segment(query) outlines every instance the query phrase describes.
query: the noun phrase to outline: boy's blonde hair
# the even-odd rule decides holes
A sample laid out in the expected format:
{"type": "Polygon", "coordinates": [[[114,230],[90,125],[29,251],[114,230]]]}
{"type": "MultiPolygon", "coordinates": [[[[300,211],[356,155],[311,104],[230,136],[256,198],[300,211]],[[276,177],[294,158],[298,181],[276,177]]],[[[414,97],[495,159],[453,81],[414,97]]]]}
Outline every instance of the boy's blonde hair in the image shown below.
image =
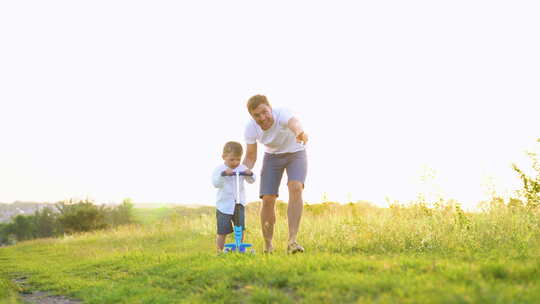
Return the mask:
{"type": "Polygon", "coordinates": [[[259,105],[264,104],[270,107],[271,107],[266,96],[262,95],[254,95],[248,100],[247,105],[248,112],[251,114],[251,112],[259,106],[259,105]]]}
{"type": "Polygon", "coordinates": [[[243,148],[241,144],[237,142],[231,141],[230,141],[226,143],[223,149],[223,156],[233,153],[232,154],[235,156],[242,156],[243,152],[243,148]]]}

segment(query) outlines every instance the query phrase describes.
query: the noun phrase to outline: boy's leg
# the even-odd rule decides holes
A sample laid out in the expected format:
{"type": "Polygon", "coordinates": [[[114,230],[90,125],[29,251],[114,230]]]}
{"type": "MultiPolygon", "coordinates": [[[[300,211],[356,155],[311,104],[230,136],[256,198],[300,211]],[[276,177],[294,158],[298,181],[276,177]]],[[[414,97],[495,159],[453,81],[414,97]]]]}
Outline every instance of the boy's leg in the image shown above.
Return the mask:
{"type": "Polygon", "coordinates": [[[216,239],[217,249],[218,253],[223,251],[226,238],[226,235],[218,234],[216,239]]]}
{"type": "Polygon", "coordinates": [[[241,226],[243,231],[241,241],[243,242],[244,240],[246,228],[245,223],[245,208],[244,206],[240,204],[236,204],[235,207],[233,218],[233,225],[236,226],[241,226]]]}
{"type": "Polygon", "coordinates": [[[227,234],[230,234],[233,230],[231,222],[232,222],[232,215],[225,214],[216,209],[216,214],[217,234],[216,243],[218,252],[219,250],[223,251],[226,238],[227,234]]]}

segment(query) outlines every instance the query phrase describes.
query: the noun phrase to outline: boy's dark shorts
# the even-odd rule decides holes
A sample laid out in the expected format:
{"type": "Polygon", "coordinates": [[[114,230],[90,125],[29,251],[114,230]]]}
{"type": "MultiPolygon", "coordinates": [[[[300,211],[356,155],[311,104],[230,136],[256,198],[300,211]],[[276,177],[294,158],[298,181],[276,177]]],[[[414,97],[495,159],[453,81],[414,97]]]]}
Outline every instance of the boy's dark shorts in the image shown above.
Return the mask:
{"type": "Polygon", "coordinates": [[[307,173],[307,161],[306,150],[296,152],[276,154],[265,153],[263,161],[263,165],[261,173],[260,198],[261,198],[265,195],[275,195],[279,196],[279,188],[284,170],[287,171],[288,181],[300,181],[304,186],[307,173]]]}
{"type": "Polygon", "coordinates": [[[235,204],[235,209],[234,211],[235,215],[231,215],[223,213],[216,209],[217,234],[221,235],[225,235],[229,234],[233,232],[233,224],[236,226],[242,226],[245,231],[245,225],[244,206],[240,204],[235,204]]]}

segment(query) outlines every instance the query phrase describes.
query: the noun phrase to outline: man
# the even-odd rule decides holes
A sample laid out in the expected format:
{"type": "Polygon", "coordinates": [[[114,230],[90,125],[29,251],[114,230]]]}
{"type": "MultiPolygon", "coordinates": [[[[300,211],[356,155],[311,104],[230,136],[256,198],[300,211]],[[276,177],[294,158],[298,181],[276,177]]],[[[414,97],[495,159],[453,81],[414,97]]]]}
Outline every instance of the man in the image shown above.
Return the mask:
{"type": "Polygon", "coordinates": [[[302,196],[307,170],[307,160],[305,146],[308,140],[308,136],[304,131],[298,119],[291,114],[287,109],[272,109],[266,97],[262,95],[255,95],[248,100],[247,107],[252,119],[246,126],[245,133],[245,138],[247,145],[247,149],[243,164],[249,168],[253,169],[257,156],[257,141],[266,146],[261,175],[260,194],[262,200],[261,219],[262,231],[265,242],[264,251],[270,254],[273,250],[272,242],[275,220],[275,204],[283,172],[287,171],[289,198],[287,214],[288,218],[289,235],[287,253],[293,253],[304,252],[304,248],[297,243],[297,236],[303,209],[303,200],[302,196]]]}

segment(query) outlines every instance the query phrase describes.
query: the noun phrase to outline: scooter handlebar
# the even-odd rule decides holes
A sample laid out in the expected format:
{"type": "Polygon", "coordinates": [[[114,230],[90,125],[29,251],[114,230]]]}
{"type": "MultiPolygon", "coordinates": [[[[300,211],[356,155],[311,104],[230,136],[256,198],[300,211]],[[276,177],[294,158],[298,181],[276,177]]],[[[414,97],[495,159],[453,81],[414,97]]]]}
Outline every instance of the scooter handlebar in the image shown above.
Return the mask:
{"type": "MultiPolygon", "coordinates": [[[[234,176],[237,174],[234,172],[231,174],[227,174],[226,171],[223,171],[221,174],[221,176],[234,176]]],[[[244,171],[241,172],[239,172],[239,175],[242,176],[251,176],[253,175],[252,171],[251,174],[248,174],[244,171]]]]}

